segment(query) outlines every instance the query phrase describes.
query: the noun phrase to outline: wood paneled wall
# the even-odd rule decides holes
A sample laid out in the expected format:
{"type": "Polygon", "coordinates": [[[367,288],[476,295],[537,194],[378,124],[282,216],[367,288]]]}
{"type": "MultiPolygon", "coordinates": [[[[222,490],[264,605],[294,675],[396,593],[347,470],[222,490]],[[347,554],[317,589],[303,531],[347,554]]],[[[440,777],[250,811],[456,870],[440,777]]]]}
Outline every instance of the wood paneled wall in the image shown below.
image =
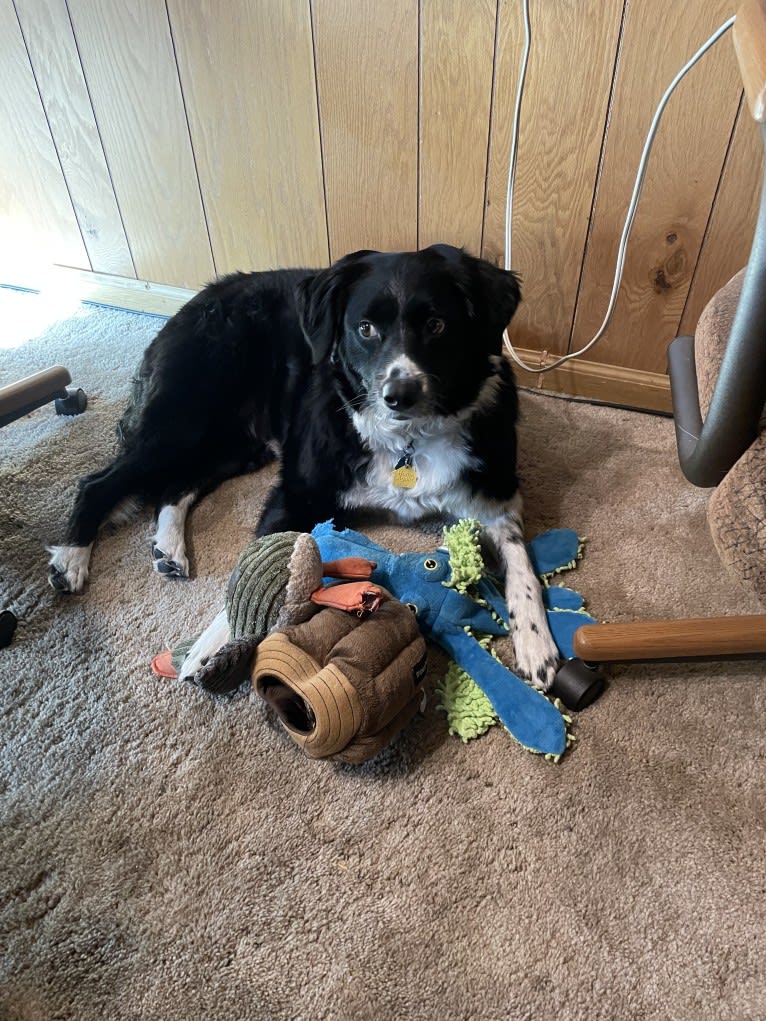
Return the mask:
{"type": "MultiPolygon", "coordinates": [[[[192,288],[227,270],[323,264],[357,248],[408,249],[444,240],[501,261],[512,114],[524,38],[520,0],[0,0],[0,240],[4,265],[43,260],[99,273],[192,288]]],[[[699,45],[735,10],[734,0],[530,0],[533,41],[522,114],[513,224],[513,263],[524,279],[524,300],[511,334],[525,351],[558,354],[582,345],[602,322],[612,284],[616,250],[643,140],[657,102],[673,76],[699,45]]],[[[761,142],[744,104],[731,38],[726,36],[688,76],[670,102],[655,146],[632,236],[616,315],[602,343],[588,356],[603,368],[600,396],[611,398],[609,377],[648,381],[665,373],[667,344],[679,331],[691,331],[707,298],[747,261],[762,173],[761,142]]]]}

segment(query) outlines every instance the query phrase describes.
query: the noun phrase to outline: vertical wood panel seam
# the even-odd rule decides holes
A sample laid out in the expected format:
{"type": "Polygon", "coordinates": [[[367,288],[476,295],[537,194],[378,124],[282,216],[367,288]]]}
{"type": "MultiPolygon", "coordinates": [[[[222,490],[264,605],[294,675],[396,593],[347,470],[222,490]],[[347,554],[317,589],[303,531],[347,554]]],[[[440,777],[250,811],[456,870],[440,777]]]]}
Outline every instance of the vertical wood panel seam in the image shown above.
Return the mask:
{"type": "Polygon", "coordinates": [[[485,178],[479,254],[484,255],[485,234],[490,178],[496,90],[497,65],[499,38],[500,0],[496,0],[494,39],[493,44],[493,63],[490,93],[485,178]]]}
{"type": "Polygon", "coordinates": [[[59,167],[77,228],[80,234],[83,247],[91,272],[93,267],[91,258],[77,211],[71,192],[52,127],[49,119],[47,110],[40,87],[34,65],[18,11],[15,0],[11,0],[22,40],[24,46],[42,110],[59,167]]]}
{"type": "Polygon", "coordinates": [[[705,227],[698,251],[698,256],[689,283],[683,309],[678,321],[677,331],[683,321],[694,285],[701,259],[708,237],[726,170],[729,163],[734,141],[735,134],[744,105],[744,89],[740,95],[738,106],[733,120],[732,127],[720,173],[707,218],[705,227]]]}
{"type": "Polygon", "coordinates": [[[574,330],[580,298],[587,254],[591,243],[594,226],[594,217],[599,187],[603,171],[608,133],[616,91],[620,60],[623,46],[627,12],[628,0],[623,0],[623,4],[612,76],[611,80],[595,180],[594,182],[585,241],[581,255],[581,260],[570,324],[569,335],[566,351],[571,354],[572,349],[574,330]]]}
{"type": "Polygon", "coordinates": [[[195,147],[189,119],[187,103],[178,59],[175,39],[172,22],[168,6],[167,0],[164,0],[164,4],[179,89],[191,154],[199,195],[214,275],[218,276],[217,264],[211,236],[207,207],[200,177],[195,147]]]}
{"type": "Polygon", "coordinates": [[[327,249],[327,264],[331,263],[331,251],[328,196],[327,191],[327,175],[325,161],[325,149],[320,97],[319,72],[317,58],[315,23],[315,16],[313,0],[307,0],[308,4],[309,22],[311,38],[314,80],[316,101],[316,110],[322,182],[327,249]]]}
{"type": "Polygon", "coordinates": [[[105,165],[115,202],[135,277],[138,278],[138,273],[132,249],[130,237],[126,227],[118,195],[116,190],[107,152],[104,144],[96,110],[93,100],[85,66],[83,61],[78,39],[71,13],[68,0],[64,0],[67,16],[69,21],[86,91],[103,156],[105,165]]]}
{"type": "Polygon", "coordinates": [[[422,166],[423,150],[421,133],[422,129],[422,114],[423,92],[422,82],[423,66],[423,57],[422,0],[418,0],[417,7],[417,113],[416,140],[417,149],[416,170],[416,222],[415,226],[416,242],[416,249],[420,250],[420,231],[422,188],[422,166]]]}

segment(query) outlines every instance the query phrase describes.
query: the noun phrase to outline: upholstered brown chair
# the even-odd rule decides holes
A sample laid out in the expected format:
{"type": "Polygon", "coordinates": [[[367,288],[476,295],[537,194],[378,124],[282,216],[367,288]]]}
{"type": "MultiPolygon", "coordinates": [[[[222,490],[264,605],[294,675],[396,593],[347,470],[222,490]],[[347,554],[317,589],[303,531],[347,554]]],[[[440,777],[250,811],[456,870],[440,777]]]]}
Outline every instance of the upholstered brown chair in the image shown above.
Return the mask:
{"type": "MultiPolygon", "coordinates": [[[[724,564],[766,604],[766,278],[766,177],[762,186],[760,210],[747,266],[712,297],[699,320],[694,336],[677,337],[670,345],[668,356],[679,462],[691,484],[712,489],[707,516],[715,546],[724,564]]],[[[765,654],[766,650],[766,614],[707,619],[658,621],[584,626],[575,634],[575,654],[586,662],[765,654]]],[[[766,0],[745,0],[737,13],[733,29],[733,40],[749,108],[766,148],[766,0]]]]}
{"type": "MultiPolygon", "coordinates": [[[[748,430],[754,432],[754,438],[737,457],[740,444],[730,452],[731,465],[713,490],[708,507],[708,519],[714,543],[724,565],[755,593],[766,606],[766,408],[758,415],[757,404],[748,410],[748,430]]],[[[741,300],[746,271],[743,270],[730,280],[710,301],[701,317],[695,335],[696,371],[702,415],[708,416],[723,362],[730,347],[732,328],[741,300]]],[[[747,349],[739,355],[739,361],[753,373],[752,386],[757,393],[759,387],[766,390],[766,353],[762,353],[760,361],[747,349]]],[[[766,301],[766,276],[758,280],[761,301],[766,301]]],[[[736,389],[731,395],[737,412],[741,407],[736,389]]],[[[766,352],[766,321],[759,332],[766,352]]]]}

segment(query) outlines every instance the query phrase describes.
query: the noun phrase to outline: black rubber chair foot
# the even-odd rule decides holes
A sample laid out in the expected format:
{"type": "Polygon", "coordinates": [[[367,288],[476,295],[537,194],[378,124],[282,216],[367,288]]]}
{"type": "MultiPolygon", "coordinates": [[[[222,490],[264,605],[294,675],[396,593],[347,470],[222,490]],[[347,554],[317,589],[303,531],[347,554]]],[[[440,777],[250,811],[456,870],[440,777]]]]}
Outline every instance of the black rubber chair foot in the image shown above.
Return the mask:
{"type": "Polygon", "coordinates": [[[56,398],[54,402],[56,413],[60,415],[72,416],[81,414],[86,410],[87,404],[87,396],[82,388],[67,388],[67,396],[62,398],[56,398]]]}
{"type": "Polygon", "coordinates": [[[11,642],[18,623],[17,619],[14,613],[10,610],[0,611],[0,648],[7,647],[11,642]]]}
{"type": "Polygon", "coordinates": [[[587,664],[582,659],[574,658],[567,661],[559,668],[550,692],[553,696],[559,698],[566,708],[578,712],[585,708],[601,696],[607,686],[606,678],[600,670],[587,664]]]}

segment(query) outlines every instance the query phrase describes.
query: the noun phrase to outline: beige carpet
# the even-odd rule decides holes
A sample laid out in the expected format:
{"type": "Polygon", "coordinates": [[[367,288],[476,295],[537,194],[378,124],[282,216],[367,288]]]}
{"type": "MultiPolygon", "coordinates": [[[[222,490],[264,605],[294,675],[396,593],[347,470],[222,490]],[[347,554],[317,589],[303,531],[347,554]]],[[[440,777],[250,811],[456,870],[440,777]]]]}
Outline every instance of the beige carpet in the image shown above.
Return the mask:
{"type": "MultiPolygon", "coordinates": [[[[149,516],[102,539],[94,553],[92,583],[82,597],[59,597],[45,585],[44,543],[58,539],[76,475],[107,456],[129,374],[159,320],[87,308],[22,346],[0,350],[1,383],[56,360],[66,363],[92,400],[85,416],[65,421],[44,409],[0,431],[0,601],[24,616],[13,645],[0,653],[2,707],[0,893],[0,1017],[17,1021],[256,1019],[540,1021],[544,1018],[620,1021],[630,1019],[743,1021],[766,1018],[764,663],[615,666],[607,694],[575,719],[576,744],[558,766],[526,753],[499,727],[469,745],[449,736],[433,701],[392,748],[363,768],[306,761],[253,696],[213,702],[199,691],[151,676],[150,656],[209,621],[273,474],[235,480],[201,503],[189,519],[194,580],[167,583],[149,573],[149,516]]],[[[676,465],[670,420],[525,394],[522,443],[530,535],[548,526],[570,525],[590,540],[574,579],[597,618],[616,620],[761,610],[721,569],[705,526],[706,494],[685,484],[676,465]]],[[[439,533],[377,528],[373,537],[398,549],[431,547],[439,533]]],[[[22,311],[35,300],[4,293],[0,299],[22,311]]],[[[432,656],[431,685],[445,665],[432,656]]]]}

